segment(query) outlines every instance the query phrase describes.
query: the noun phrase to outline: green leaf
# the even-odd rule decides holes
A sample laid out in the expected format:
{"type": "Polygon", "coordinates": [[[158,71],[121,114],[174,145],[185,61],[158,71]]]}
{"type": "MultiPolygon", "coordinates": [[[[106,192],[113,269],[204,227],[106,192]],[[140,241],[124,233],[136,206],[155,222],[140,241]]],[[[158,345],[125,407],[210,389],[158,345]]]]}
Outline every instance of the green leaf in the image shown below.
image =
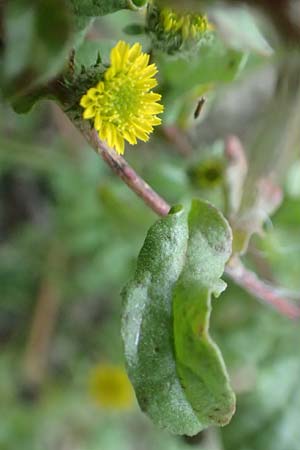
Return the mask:
{"type": "Polygon", "coordinates": [[[219,294],[224,288],[225,284],[220,280],[225,264],[231,253],[231,231],[226,221],[216,209],[206,202],[194,199],[189,213],[182,207],[173,208],[168,216],[158,221],[150,228],[139,257],[135,277],[123,291],[124,303],[122,330],[127,368],[141,408],[150,416],[155,423],[174,433],[192,435],[200,431],[210,424],[226,424],[235,410],[235,397],[229,385],[228,377],[221,353],[208,334],[211,294],[219,294]]]}
{"type": "Polygon", "coordinates": [[[159,57],[158,65],[160,71],[164,76],[166,80],[173,88],[177,88],[181,92],[185,92],[198,85],[203,84],[221,82],[230,82],[237,76],[244,58],[244,54],[238,51],[226,48],[224,44],[216,37],[215,37],[211,44],[201,47],[195,55],[189,59],[171,59],[162,54],[159,57]]]}
{"type": "Polygon", "coordinates": [[[167,88],[164,94],[164,105],[165,109],[164,116],[164,123],[172,124],[177,119],[184,104],[186,97],[194,90],[198,90],[202,86],[211,86],[231,82],[236,78],[244,67],[248,57],[246,54],[236,50],[228,48],[215,36],[211,43],[204,45],[189,58],[172,59],[162,53],[158,54],[158,64],[159,72],[165,81],[167,88]]]}
{"type": "Polygon", "coordinates": [[[72,18],[65,1],[55,0],[35,2],[31,5],[21,0],[9,4],[5,11],[4,24],[7,31],[5,42],[4,69],[4,77],[5,85],[9,90],[10,95],[16,94],[16,91],[24,91],[40,82],[44,82],[60,70],[69,49],[68,40],[70,38],[72,30],[72,18]]]}
{"type": "Polygon", "coordinates": [[[66,1],[56,0],[43,0],[36,2],[27,2],[21,0],[9,3],[5,9],[5,14],[3,19],[5,30],[4,52],[1,82],[3,94],[12,104],[18,112],[26,112],[43,94],[40,88],[58,73],[66,62],[71,45],[71,39],[73,35],[73,18],[66,1]]]}
{"type": "Polygon", "coordinates": [[[231,232],[226,222],[216,210],[206,203],[202,202],[194,202],[188,219],[189,237],[184,267],[173,292],[173,323],[177,371],[186,396],[201,423],[205,425],[215,424],[224,425],[230,421],[235,409],[235,402],[234,395],[230,389],[227,372],[219,349],[209,336],[209,323],[211,308],[211,293],[217,296],[226,288],[226,284],[220,279],[223,273],[225,264],[231,253],[231,232]]]}
{"type": "Polygon", "coordinates": [[[230,47],[243,51],[251,51],[263,56],[272,56],[273,50],[260,31],[257,25],[254,15],[250,13],[250,11],[244,7],[235,6],[233,7],[222,8],[218,7],[214,8],[212,15],[213,20],[222,38],[230,47]]]}
{"type": "Polygon", "coordinates": [[[146,6],[147,0],[131,0],[131,2],[133,6],[134,7],[139,8],[144,6],[145,4],[146,6]]]}
{"type": "Polygon", "coordinates": [[[19,113],[17,114],[22,114],[26,113],[31,110],[31,109],[36,102],[42,98],[46,96],[43,89],[36,89],[31,92],[31,93],[24,95],[18,96],[12,100],[11,104],[15,112],[19,113]]]}
{"type": "Polygon", "coordinates": [[[145,33],[145,27],[142,25],[137,23],[133,23],[131,24],[126,26],[123,30],[123,32],[129,35],[135,36],[137,35],[141,35],[145,33]]]}
{"type": "Polygon", "coordinates": [[[93,17],[106,15],[128,7],[128,0],[70,0],[71,3],[74,9],[75,14],[79,16],[88,16],[93,17]]]}

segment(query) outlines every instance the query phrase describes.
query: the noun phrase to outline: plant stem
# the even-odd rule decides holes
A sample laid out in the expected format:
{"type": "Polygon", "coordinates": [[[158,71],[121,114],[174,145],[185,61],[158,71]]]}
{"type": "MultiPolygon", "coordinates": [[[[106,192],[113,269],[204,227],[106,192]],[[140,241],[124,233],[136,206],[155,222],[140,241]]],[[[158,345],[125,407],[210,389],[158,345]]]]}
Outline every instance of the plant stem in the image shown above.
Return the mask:
{"type": "Polygon", "coordinates": [[[50,343],[59,307],[59,295],[56,288],[50,283],[48,279],[42,280],[42,281],[39,291],[37,301],[31,326],[24,359],[23,380],[26,386],[31,389],[39,389],[41,385],[45,375],[48,358],[50,343]]]}
{"type": "Polygon", "coordinates": [[[270,284],[259,279],[256,274],[244,267],[241,262],[234,259],[234,263],[227,264],[225,272],[235,283],[251,294],[265,303],[267,303],[277,310],[282,315],[289,317],[291,319],[300,319],[300,307],[282,295],[279,289],[270,284]]]}
{"type": "MultiPolygon", "coordinates": [[[[103,159],[108,164],[115,174],[125,182],[129,188],[135,192],[144,202],[148,206],[159,216],[166,216],[170,210],[171,206],[142,179],[126,161],[123,157],[119,155],[104,142],[99,137],[95,130],[80,123],[79,127],[83,135],[93,148],[103,159]]],[[[230,263],[226,266],[225,271],[226,275],[233,281],[252,295],[275,308],[279,313],[292,319],[296,319],[300,318],[300,308],[294,304],[288,299],[279,294],[278,289],[270,284],[268,284],[261,280],[253,273],[247,270],[241,263],[234,259],[234,264],[230,263]]],[[[78,127],[78,123],[74,124],[78,127]]]]}
{"type": "Polygon", "coordinates": [[[81,129],[84,136],[93,148],[103,159],[110,167],[116,175],[124,181],[130,189],[136,193],[154,212],[160,216],[164,216],[167,215],[170,209],[170,205],[146,183],[133,169],[126,161],[123,157],[119,155],[103,141],[99,137],[95,130],[81,129]]]}
{"type": "Polygon", "coordinates": [[[47,368],[54,330],[58,316],[61,302],[61,298],[60,279],[65,275],[65,269],[66,259],[60,242],[54,241],[50,243],[49,250],[44,267],[44,273],[42,277],[38,291],[37,298],[24,356],[22,379],[22,388],[24,393],[30,394],[30,399],[34,399],[38,397],[39,393],[47,374],[47,368]]]}

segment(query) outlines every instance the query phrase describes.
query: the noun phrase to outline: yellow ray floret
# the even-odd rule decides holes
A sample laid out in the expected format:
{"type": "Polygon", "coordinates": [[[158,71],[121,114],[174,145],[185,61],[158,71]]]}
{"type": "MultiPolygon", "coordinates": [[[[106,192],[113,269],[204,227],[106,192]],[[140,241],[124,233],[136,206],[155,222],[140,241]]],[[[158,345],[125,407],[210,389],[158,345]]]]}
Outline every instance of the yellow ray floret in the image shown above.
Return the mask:
{"type": "Polygon", "coordinates": [[[110,67],[105,71],[103,79],[95,86],[89,89],[81,99],[80,104],[84,109],[83,115],[84,119],[92,120],[100,138],[104,140],[120,154],[124,153],[124,140],[136,145],[138,139],[146,142],[149,138],[149,134],[153,131],[153,127],[160,124],[162,120],[155,115],[162,113],[163,107],[159,102],[161,95],[150,91],[158,84],[154,77],[157,72],[155,64],[149,64],[149,55],[142,52],[141,44],[137,43],[130,47],[125,41],[120,41],[112,50],[110,56],[110,67]]]}

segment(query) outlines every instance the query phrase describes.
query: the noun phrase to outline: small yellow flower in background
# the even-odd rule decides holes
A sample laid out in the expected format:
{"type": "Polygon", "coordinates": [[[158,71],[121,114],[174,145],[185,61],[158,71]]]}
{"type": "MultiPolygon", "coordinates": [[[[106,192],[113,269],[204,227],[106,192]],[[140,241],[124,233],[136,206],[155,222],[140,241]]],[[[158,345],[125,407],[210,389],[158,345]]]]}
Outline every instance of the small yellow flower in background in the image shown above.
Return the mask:
{"type": "Polygon", "coordinates": [[[104,140],[120,154],[124,153],[125,140],[132,144],[136,144],[138,139],[146,142],[149,138],[149,134],[153,131],[153,127],[160,124],[162,120],[155,115],[163,112],[163,106],[159,102],[161,95],[150,91],[158,84],[154,76],[158,72],[155,64],[149,64],[149,55],[142,52],[141,44],[137,43],[130,47],[125,41],[120,41],[112,50],[110,56],[110,67],[105,71],[103,80],[93,87],[81,98],[80,104],[84,109],[83,118],[93,120],[95,128],[98,132],[100,138],[104,140]]]}
{"type": "Polygon", "coordinates": [[[201,35],[207,31],[212,31],[214,26],[210,23],[205,15],[193,13],[179,14],[169,8],[163,8],[160,13],[160,20],[166,33],[181,33],[183,40],[192,39],[196,39],[198,35],[201,35]]]}
{"type": "Polygon", "coordinates": [[[134,399],[134,395],[132,386],[123,367],[103,364],[100,364],[92,369],[89,380],[90,395],[97,404],[105,408],[116,409],[124,409],[129,408],[133,405],[134,399]]]}
{"type": "Polygon", "coordinates": [[[151,39],[153,48],[161,50],[170,55],[180,54],[184,57],[190,56],[194,56],[196,51],[203,46],[210,46],[214,38],[214,26],[208,19],[206,15],[199,12],[195,13],[181,12],[168,7],[162,7],[160,0],[148,0],[148,6],[146,16],[146,26],[145,28],[151,39]]]}

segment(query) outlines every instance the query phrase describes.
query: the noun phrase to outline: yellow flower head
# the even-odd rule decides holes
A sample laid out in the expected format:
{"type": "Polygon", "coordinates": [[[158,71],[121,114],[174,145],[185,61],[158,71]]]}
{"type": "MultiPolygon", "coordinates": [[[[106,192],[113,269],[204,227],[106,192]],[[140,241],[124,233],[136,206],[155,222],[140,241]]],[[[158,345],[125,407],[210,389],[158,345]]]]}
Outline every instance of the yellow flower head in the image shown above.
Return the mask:
{"type": "Polygon", "coordinates": [[[81,99],[80,105],[84,108],[83,119],[92,119],[100,138],[107,141],[108,145],[113,148],[120,154],[124,154],[124,139],[131,144],[136,144],[138,139],[146,142],[149,138],[149,134],[153,131],[153,127],[161,123],[161,119],[155,116],[163,111],[163,106],[157,102],[162,98],[160,94],[151,92],[152,88],[156,86],[157,82],[154,76],[157,72],[155,64],[149,64],[149,55],[142,52],[141,44],[137,43],[130,47],[125,41],[120,41],[112,50],[110,56],[110,67],[105,71],[103,79],[96,86],[89,89],[81,99]]]}
{"type": "Polygon", "coordinates": [[[99,405],[106,408],[117,409],[125,409],[132,406],[134,399],[133,389],[125,371],[122,367],[112,365],[100,364],[92,369],[89,380],[90,390],[90,394],[94,401],[99,405]]]}
{"type": "Polygon", "coordinates": [[[203,34],[207,31],[211,31],[213,28],[212,24],[208,21],[205,15],[193,13],[179,14],[169,8],[162,8],[160,15],[160,20],[165,32],[177,33],[181,33],[183,40],[191,39],[195,39],[199,36],[203,34]]]}
{"type": "Polygon", "coordinates": [[[205,14],[197,13],[191,13],[179,12],[167,7],[162,8],[158,0],[150,0],[148,6],[146,20],[146,28],[151,38],[153,47],[160,49],[169,54],[184,53],[188,54],[192,51],[195,51],[197,47],[208,44],[214,35],[210,32],[213,30],[213,26],[208,20],[205,14]]]}

